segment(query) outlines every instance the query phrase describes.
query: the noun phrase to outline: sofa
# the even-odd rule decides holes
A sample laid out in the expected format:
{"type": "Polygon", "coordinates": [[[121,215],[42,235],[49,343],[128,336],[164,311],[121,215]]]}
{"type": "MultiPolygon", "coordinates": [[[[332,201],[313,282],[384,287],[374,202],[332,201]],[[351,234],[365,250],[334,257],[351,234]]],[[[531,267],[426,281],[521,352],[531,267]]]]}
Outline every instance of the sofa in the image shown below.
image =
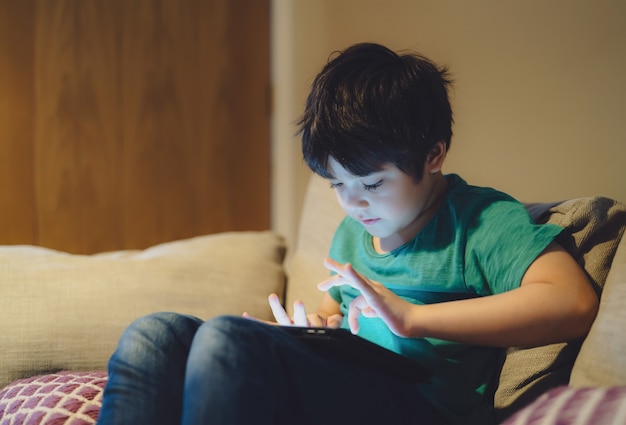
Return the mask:
{"type": "MultiPolygon", "coordinates": [[[[268,293],[280,294],[288,310],[295,300],[302,300],[313,310],[320,297],[315,284],[328,275],[322,264],[334,230],[343,215],[325,181],[313,176],[308,187],[295,246],[287,247],[283,238],[271,231],[221,233],[165,243],[142,250],[109,252],[92,255],[75,255],[37,246],[0,246],[0,418],[0,424],[92,424],[97,418],[107,377],[106,365],[123,329],[136,318],[155,311],[175,311],[195,315],[204,319],[223,314],[240,315],[244,310],[261,319],[273,318],[267,303],[268,293]]],[[[600,310],[590,332],[584,340],[533,348],[512,348],[502,352],[502,372],[496,385],[495,402],[499,421],[509,424],[626,423],[626,243],[622,238],[626,222],[626,205],[605,197],[598,196],[551,203],[526,204],[537,222],[554,222],[565,227],[561,242],[585,268],[601,297],[600,310]]]]}

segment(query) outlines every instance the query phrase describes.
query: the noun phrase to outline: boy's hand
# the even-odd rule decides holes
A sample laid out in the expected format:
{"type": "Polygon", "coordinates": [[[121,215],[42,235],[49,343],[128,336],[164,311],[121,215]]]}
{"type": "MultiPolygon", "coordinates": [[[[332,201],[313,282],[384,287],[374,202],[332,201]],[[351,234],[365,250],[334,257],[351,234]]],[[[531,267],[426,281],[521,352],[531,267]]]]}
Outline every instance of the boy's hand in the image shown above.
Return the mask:
{"type": "Polygon", "coordinates": [[[408,315],[410,309],[416,307],[397,296],[383,285],[377,282],[368,279],[359,273],[349,264],[341,264],[327,257],[324,264],[328,269],[338,274],[331,277],[318,284],[318,289],[325,291],[334,286],[348,285],[358,290],[361,294],[351,302],[349,307],[348,320],[351,332],[355,335],[359,330],[358,318],[362,314],[366,317],[378,317],[384,321],[394,334],[405,337],[409,336],[409,330],[405,319],[408,315]]]}
{"type": "MultiPolygon", "coordinates": [[[[328,317],[324,317],[318,314],[307,314],[304,304],[300,301],[294,302],[294,315],[291,319],[281,304],[279,297],[275,294],[271,294],[268,298],[271,309],[276,320],[276,323],[273,322],[263,321],[269,324],[288,326],[315,327],[322,327],[337,328],[341,325],[342,319],[342,315],[332,315],[328,317]]],[[[252,316],[247,313],[243,313],[243,317],[256,320],[252,316]]]]}

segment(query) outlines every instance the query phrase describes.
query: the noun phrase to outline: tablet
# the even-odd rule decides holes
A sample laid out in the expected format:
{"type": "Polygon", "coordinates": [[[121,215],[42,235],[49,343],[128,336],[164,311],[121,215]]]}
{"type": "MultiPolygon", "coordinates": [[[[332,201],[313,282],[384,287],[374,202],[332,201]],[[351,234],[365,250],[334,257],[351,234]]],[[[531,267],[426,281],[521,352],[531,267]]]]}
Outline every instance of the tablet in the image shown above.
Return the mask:
{"type": "Polygon", "coordinates": [[[279,326],[284,330],[300,340],[306,345],[317,352],[329,354],[353,363],[359,363],[400,379],[423,383],[429,381],[433,372],[425,366],[410,358],[396,353],[363,338],[359,337],[344,329],[318,328],[291,326],[279,326]]]}

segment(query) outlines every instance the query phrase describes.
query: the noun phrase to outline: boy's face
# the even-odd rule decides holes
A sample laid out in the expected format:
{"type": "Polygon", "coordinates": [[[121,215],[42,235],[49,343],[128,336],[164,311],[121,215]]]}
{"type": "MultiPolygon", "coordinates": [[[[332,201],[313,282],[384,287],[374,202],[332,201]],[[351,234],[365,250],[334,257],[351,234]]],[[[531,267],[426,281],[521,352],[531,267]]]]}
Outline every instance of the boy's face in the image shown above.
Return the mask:
{"type": "Polygon", "coordinates": [[[412,177],[391,164],[384,165],[381,170],[366,176],[355,176],[339,164],[333,157],[329,157],[328,168],[334,178],[329,180],[335,191],[339,204],[347,215],[360,222],[374,238],[374,246],[381,251],[390,251],[411,240],[428,221],[436,209],[433,203],[440,198],[442,187],[445,192],[445,178],[438,172],[433,174],[425,172],[422,180],[417,184],[412,177]]]}

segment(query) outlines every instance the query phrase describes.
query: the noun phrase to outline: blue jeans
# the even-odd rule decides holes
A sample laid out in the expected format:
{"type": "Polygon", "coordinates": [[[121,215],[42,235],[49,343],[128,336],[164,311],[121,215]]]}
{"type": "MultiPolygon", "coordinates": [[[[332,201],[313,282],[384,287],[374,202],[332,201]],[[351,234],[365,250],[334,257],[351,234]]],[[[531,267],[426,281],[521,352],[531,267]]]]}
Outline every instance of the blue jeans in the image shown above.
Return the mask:
{"type": "Polygon", "coordinates": [[[157,313],[137,320],[123,333],[118,346],[109,363],[109,381],[106,387],[98,424],[168,425],[181,424],[370,424],[414,423],[429,424],[437,422],[432,410],[412,385],[347,362],[314,352],[280,328],[238,317],[223,316],[204,322],[197,318],[171,313],[157,313]]]}

